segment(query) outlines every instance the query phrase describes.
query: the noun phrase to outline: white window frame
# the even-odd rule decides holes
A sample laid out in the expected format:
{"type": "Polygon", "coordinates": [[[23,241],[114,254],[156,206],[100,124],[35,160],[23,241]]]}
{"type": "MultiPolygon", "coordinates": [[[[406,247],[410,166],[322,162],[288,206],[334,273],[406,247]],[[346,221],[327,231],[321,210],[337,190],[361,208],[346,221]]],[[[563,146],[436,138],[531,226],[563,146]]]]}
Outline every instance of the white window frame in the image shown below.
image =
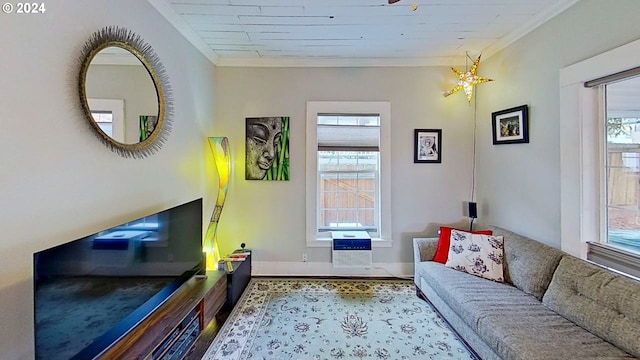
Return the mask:
{"type": "Polygon", "coordinates": [[[306,243],[308,247],[331,247],[331,238],[319,236],[317,229],[318,207],[317,129],[317,114],[380,114],[380,187],[379,191],[380,207],[380,222],[379,236],[372,238],[372,247],[392,247],[391,209],[391,102],[370,102],[308,101],[307,105],[306,118],[306,230],[306,243]]]}
{"type": "Polygon", "coordinates": [[[601,88],[585,88],[585,82],[621,72],[639,66],[638,59],[640,55],[640,39],[564,68],[560,70],[560,124],[561,238],[561,249],[573,255],[585,259],[589,250],[589,242],[601,242],[602,237],[606,232],[606,224],[603,220],[602,209],[604,202],[603,186],[604,178],[601,165],[603,161],[604,131],[601,88]]]}
{"type": "Polygon", "coordinates": [[[110,112],[112,115],[112,121],[113,139],[121,143],[125,143],[125,132],[124,109],[124,100],[120,99],[109,99],[89,98],[87,100],[89,107],[92,111],[101,111],[110,112]]]}

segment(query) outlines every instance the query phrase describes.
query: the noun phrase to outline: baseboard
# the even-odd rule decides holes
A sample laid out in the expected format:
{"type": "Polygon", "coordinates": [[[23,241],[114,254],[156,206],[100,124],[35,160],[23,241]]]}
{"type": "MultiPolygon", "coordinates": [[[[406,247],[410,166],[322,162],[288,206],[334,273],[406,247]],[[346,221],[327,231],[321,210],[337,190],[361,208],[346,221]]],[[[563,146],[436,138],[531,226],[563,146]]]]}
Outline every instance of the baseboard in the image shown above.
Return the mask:
{"type": "Polygon", "coordinates": [[[257,276],[327,276],[348,277],[352,276],[363,277],[388,277],[413,278],[414,267],[414,263],[373,263],[371,267],[367,268],[358,268],[334,267],[332,263],[328,262],[266,262],[252,261],[252,275],[257,276]]]}

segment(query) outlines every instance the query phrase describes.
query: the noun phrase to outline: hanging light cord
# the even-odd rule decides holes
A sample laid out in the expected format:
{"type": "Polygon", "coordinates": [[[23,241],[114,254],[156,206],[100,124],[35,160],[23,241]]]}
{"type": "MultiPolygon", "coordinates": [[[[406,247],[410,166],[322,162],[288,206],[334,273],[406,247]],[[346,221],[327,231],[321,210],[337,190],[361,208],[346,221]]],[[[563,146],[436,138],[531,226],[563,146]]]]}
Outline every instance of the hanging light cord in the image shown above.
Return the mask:
{"type": "MultiPolygon", "coordinates": [[[[477,118],[477,103],[475,100],[476,95],[474,92],[474,107],[473,112],[474,110],[473,124],[474,122],[473,131],[473,139],[472,162],[471,186],[470,203],[475,202],[475,186],[476,164],[476,140],[477,118]]],[[[471,206],[469,206],[469,231],[473,231],[473,223],[475,218],[471,216],[471,206]]]]}
{"type": "MultiPolygon", "coordinates": [[[[477,120],[477,91],[474,91],[473,96],[474,97],[473,102],[473,139],[472,160],[471,189],[470,198],[470,202],[475,202],[475,187],[476,165],[476,142],[477,120]]],[[[468,62],[471,58],[468,52],[466,52],[465,65],[465,71],[468,71],[468,62]]]]}
{"type": "Polygon", "coordinates": [[[477,94],[474,93],[474,112],[473,123],[474,121],[473,134],[472,167],[472,173],[471,190],[470,201],[475,203],[475,187],[476,165],[476,141],[477,119],[477,103],[476,99],[477,94]]]}
{"type": "MultiPolygon", "coordinates": [[[[477,90],[473,94],[474,99],[473,100],[473,129],[472,167],[471,182],[470,203],[475,201],[475,188],[476,166],[476,143],[477,121],[477,90]]],[[[473,223],[475,219],[469,215],[469,231],[473,231],[473,223]]],[[[467,51],[467,57],[466,62],[470,58],[467,51]]],[[[468,62],[466,65],[468,66],[468,62]]]]}

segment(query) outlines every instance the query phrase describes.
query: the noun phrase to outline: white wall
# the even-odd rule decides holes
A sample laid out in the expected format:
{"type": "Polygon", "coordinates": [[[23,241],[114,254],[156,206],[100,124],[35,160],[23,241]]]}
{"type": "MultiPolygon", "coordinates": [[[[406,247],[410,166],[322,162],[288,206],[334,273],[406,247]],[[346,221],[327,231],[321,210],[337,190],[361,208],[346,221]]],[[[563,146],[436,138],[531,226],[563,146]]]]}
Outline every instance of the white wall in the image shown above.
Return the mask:
{"type": "Polygon", "coordinates": [[[165,21],[147,1],[76,1],[45,1],[47,11],[42,15],[0,14],[0,48],[2,52],[0,64],[0,196],[0,353],[0,359],[33,359],[32,253],[88,234],[111,225],[207,195],[205,213],[212,210],[211,193],[204,189],[211,177],[209,166],[203,166],[213,123],[215,68],[165,21]],[[175,117],[173,131],[164,147],[155,155],[141,160],[125,159],[110,151],[92,134],[82,115],[77,95],[76,80],[82,46],[92,33],[107,25],[117,25],[131,29],[151,44],[165,66],[174,91],[175,117]]]}
{"type": "Polygon", "coordinates": [[[314,273],[327,267],[307,265],[301,268],[302,253],[308,252],[309,263],[330,264],[330,248],[307,248],[305,242],[305,135],[306,101],[391,101],[392,209],[393,248],[374,249],[373,262],[395,271],[401,271],[390,264],[409,263],[408,275],[412,270],[412,236],[426,234],[429,223],[451,223],[463,219],[462,202],[468,200],[470,185],[473,112],[462,93],[445,99],[441,93],[453,86],[454,75],[449,68],[245,68],[222,67],[218,71],[217,101],[221,104],[216,110],[215,134],[229,136],[233,159],[233,172],[226,204],[218,228],[218,235],[223,253],[237,248],[242,241],[255,251],[256,273],[314,273]],[[248,181],[244,179],[245,118],[258,116],[291,116],[290,152],[291,156],[291,180],[287,182],[248,181]],[[413,164],[413,130],[417,128],[443,129],[442,164],[413,164]]]}
{"type": "Polygon", "coordinates": [[[640,38],[640,29],[637,25],[637,15],[640,11],[640,2],[636,0],[583,0],[507,48],[481,64],[479,74],[496,79],[489,90],[480,92],[478,98],[479,117],[478,156],[478,198],[480,219],[484,222],[502,226],[560,248],[560,184],[563,171],[560,167],[560,135],[559,72],[561,68],[640,38]],[[492,145],[491,124],[491,112],[525,104],[529,105],[530,144],[492,145]]]}

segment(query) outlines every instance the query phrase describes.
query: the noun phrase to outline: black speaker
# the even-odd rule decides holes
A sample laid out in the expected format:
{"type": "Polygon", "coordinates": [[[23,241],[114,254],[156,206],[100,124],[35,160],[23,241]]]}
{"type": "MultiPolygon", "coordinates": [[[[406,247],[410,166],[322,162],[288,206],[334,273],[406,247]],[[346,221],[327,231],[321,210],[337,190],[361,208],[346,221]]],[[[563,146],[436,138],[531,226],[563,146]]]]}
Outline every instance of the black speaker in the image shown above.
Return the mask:
{"type": "Polygon", "coordinates": [[[468,217],[471,218],[477,218],[477,203],[475,202],[469,202],[468,205],[468,217]]]}

